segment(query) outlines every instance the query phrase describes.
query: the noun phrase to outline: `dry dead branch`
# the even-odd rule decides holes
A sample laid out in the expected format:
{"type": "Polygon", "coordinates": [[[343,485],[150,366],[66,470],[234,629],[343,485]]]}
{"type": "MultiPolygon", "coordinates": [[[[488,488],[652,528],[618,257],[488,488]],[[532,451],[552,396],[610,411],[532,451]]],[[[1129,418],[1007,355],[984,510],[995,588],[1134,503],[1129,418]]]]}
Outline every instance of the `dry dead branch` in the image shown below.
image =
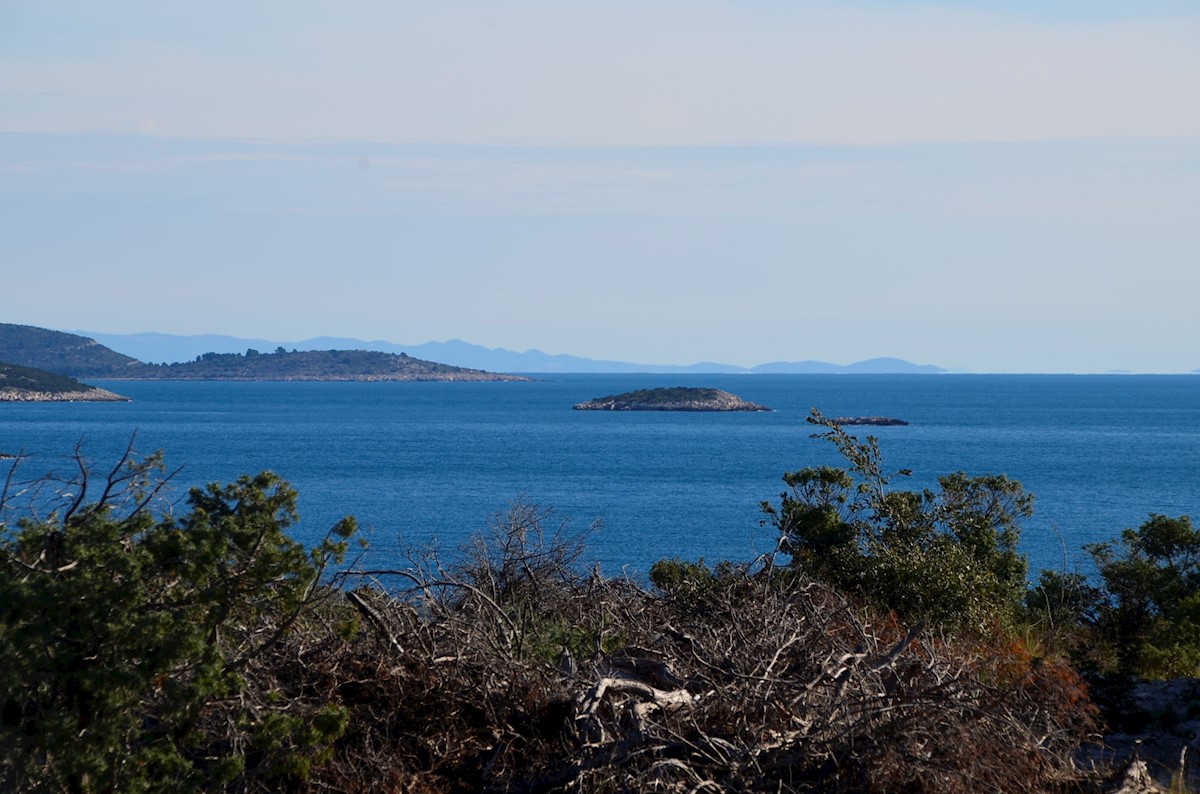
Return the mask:
{"type": "Polygon", "coordinates": [[[372,625],[384,625],[346,645],[336,692],[351,711],[350,728],[329,768],[346,774],[317,773],[322,783],[360,790],[385,782],[396,790],[461,791],[939,791],[1095,791],[1097,777],[1076,767],[1077,750],[1094,728],[1085,689],[1071,669],[1052,660],[1034,660],[1001,636],[966,641],[939,636],[924,625],[907,627],[811,582],[741,571],[699,611],[619,579],[554,577],[529,590],[542,596],[532,604],[513,586],[491,588],[492,577],[474,569],[456,587],[455,573],[442,569],[409,591],[371,597],[372,625]],[[560,672],[560,649],[538,650],[561,627],[604,627],[567,653],[578,666],[570,676],[560,672]],[[619,637],[621,648],[604,651],[604,637],[619,637]]]}

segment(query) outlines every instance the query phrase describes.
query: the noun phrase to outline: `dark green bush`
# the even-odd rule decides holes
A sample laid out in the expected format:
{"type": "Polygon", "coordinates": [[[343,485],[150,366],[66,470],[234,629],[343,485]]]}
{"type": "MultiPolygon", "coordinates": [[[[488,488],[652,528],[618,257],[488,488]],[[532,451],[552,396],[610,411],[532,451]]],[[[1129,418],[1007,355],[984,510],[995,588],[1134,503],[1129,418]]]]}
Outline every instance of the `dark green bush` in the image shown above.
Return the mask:
{"type": "Polygon", "coordinates": [[[1200,676],[1200,532],[1187,516],[1175,518],[1153,513],[1138,529],[1125,529],[1117,539],[1086,547],[1095,562],[1102,586],[1096,595],[1092,620],[1102,639],[1113,644],[1117,650],[1119,671],[1154,678],[1200,676]]]}
{"type": "Polygon", "coordinates": [[[267,779],[305,775],[309,761],[342,730],[337,704],[323,704],[310,712],[270,698],[270,687],[250,691],[247,684],[290,632],[330,592],[323,580],[329,564],[341,562],[355,528],[352,518],[344,520],[311,552],[284,532],[295,520],[296,492],[270,472],[189,492],[187,511],[177,516],[156,501],[163,491],[159,457],[137,462],[130,452],[99,484],[82,461],[79,476],[67,484],[48,479],[3,491],[0,536],[0,788],[88,791],[173,790],[218,786],[234,778],[267,779]]]}
{"type": "Polygon", "coordinates": [[[791,556],[791,565],[847,593],[857,594],[908,619],[929,619],[945,626],[983,626],[997,618],[1007,618],[1017,613],[1025,594],[1026,560],[1017,550],[1021,520],[1032,516],[1032,498],[1019,483],[1004,476],[970,477],[960,472],[940,478],[938,490],[908,491],[890,489],[890,477],[909,475],[907,469],[890,474],[884,471],[876,438],[860,441],[814,409],[809,421],[825,429],[815,436],[833,442],[848,464],[848,468],[812,467],[783,475],[788,489],[781,494],[779,505],[762,502],[763,510],[780,533],[780,550],[791,556]]]}

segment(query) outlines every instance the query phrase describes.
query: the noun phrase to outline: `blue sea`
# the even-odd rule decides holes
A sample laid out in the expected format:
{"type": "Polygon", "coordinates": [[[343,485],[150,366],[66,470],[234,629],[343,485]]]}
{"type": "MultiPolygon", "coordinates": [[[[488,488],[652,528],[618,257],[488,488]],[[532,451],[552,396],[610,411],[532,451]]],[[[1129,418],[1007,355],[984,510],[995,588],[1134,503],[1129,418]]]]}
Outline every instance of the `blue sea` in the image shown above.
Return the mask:
{"type": "Polygon", "coordinates": [[[1034,569],[1088,570],[1082,547],[1139,524],[1152,512],[1200,517],[1200,376],[643,375],[547,375],[526,383],[336,383],[108,382],[101,385],[134,398],[123,404],[0,404],[0,451],[29,455],[21,470],[28,476],[50,470],[67,471],[77,442],[99,470],[112,464],[134,434],[141,453],[164,450],[169,468],[183,467],[171,490],[180,499],[188,487],[270,468],[300,490],[298,537],[310,542],[348,513],[370,528],[369,565],[398,565],[405,546],[435,542],[449,553],[516,501],[534,502],[581,531],[598,519],[601,527],[588,541],[589,556],[609,574],[642,574],[660,557],[746,560],[773,547],[771,528],[761,526],[760,502],[779,498],[784,471],[839,462],[836,453],[805,421],[814,405],[827,415],[886,415],[908,420],[908,427],[854,428],[878,437],[886,466],[914,471],[893,486],[921,489],[948,472],[1010,475],[1036,495],[1036,515],[1025,524],[1022,545],[1034,569]],[[776,409],[770,413],[621,413],[572,411],[574,402],[634,389],[676,385],[718,387],[776,409]]]}

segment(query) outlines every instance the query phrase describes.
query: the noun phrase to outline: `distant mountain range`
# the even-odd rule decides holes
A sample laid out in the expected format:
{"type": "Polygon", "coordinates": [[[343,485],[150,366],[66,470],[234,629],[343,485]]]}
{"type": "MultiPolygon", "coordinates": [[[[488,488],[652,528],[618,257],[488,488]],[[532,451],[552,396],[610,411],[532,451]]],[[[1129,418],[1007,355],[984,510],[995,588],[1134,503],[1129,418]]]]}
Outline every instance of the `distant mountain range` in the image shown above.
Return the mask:
{"type": "Polygon", "coordinates": [[[896,358],[875,358],[846,365],[819,361],[773,362],[749,368],[710,362],[687,365],[657,365],[593,359],[564,354],[549,354],[536,349],[521,352],[485,347],[458,340],[405,345],[379,340],[367,341],[353,338],[319,337],[298,341],[286,341],[246,338],[212,334],[188,336],[157,333],[118,334],[77,331],[81,335],[91,338],[111,349],[145,362],[170,363],[191,361],[207,353],[243,353],[248,350],[273,351],[279,348],[302,351],[331,350],[364,350],[406,355],[460,367],[497,372],[541,374],[562,373],[751,373],[774,374],[936,374],[948,371],[934,365],[919,365],[896,358]]]}

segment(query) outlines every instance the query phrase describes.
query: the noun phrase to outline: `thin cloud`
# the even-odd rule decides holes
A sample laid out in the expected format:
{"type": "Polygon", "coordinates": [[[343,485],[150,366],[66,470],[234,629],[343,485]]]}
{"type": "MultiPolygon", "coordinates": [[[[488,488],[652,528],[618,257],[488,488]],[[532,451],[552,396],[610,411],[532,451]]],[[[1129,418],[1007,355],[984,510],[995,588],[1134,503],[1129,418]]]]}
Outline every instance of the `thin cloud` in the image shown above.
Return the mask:
{"type": "Polygon", "coordinates": [[[304,3],[269,27],[263,14],[250,13],[234,35],[218,31],[227,21],[221,12],[185,19],[167,14],[141,36],[91,57],[51,51],[40,57],[26,48],[6,58],[4,88],[74,94],[69,104],[14,109],[8,129],[42,131],[152,130],[162,136],[363,139],[405,141],[606,145],[676,145],[774,143],[855,143],[1057,139],[1200,134],[1200,107],[1193,94],[1200,75],[1200,16],[1070,21],[996,15],[993,11],[899,4],[889,8],[806,3],[771,10],[720,3],[607,4],[599,7],[521,2],[494,8],[471,4],[362,4],[338,14],[304,3]]]}

